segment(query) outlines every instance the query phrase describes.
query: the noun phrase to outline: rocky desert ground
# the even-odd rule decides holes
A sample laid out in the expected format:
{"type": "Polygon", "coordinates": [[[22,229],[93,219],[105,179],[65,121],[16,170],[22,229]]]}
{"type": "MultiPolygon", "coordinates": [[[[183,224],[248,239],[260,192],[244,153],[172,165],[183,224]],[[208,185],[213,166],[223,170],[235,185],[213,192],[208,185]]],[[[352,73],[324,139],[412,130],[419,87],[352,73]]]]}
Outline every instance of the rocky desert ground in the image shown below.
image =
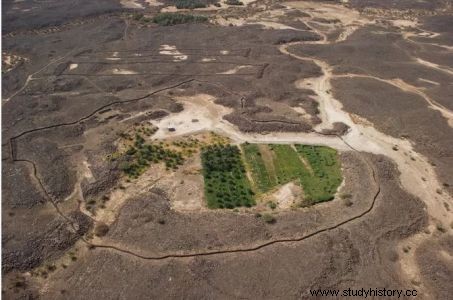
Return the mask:
{"type": "Polygon", "coordinates": [[[2,298],[7,299],[319,299],[341,297],[313,295],[313,291],[376,289],[417,291],[400,298],[451,299],[453,289],[453,3],[449,0],[340,0],[323,1],[227,0],[76,0],[5,0],[2,4],[2,298]]]}

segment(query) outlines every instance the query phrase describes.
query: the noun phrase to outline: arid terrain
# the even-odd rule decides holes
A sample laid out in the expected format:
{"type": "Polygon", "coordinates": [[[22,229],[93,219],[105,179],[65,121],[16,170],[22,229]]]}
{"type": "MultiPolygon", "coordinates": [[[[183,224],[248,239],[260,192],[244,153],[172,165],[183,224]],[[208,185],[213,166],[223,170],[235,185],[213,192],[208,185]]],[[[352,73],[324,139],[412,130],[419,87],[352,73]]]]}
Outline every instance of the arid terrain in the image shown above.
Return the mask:
{"type": "Polygon", "coordinates": [[[453,4],[451,0],[334,0],[328,1],[218,0],[5,0],[2,4],[2,295],[5,299],[325,299],[313,290],[388,289],[416,291],[418,299],[450,299],[453,292],[453,4]]]}

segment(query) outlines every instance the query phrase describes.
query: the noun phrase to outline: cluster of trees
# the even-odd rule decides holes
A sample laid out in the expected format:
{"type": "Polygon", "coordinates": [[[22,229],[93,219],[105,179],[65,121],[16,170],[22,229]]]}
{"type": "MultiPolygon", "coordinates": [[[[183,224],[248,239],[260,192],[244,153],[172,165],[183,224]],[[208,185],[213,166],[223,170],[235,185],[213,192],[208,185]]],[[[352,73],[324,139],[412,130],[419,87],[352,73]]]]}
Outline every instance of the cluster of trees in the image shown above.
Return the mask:
{"type": "Polygon", "coordinates": [[[198,139],[194,138],[189,138],[186,140],[174,141],[173,144],[174,145],[178,147],[185,148],[196,148],[200,143],[198,139]]]}
{"type": "Polygon", "coordinates": [[[158,129],[158,128],[153,126],[151,127],[147,127],[143,126],[139,128],[138,127],[137,132],[142,133],[147,136],[152,136],[158,129]]]}
{"type": "Polygon", "coordinates": [[[163,26],[170,26],[179,24],[190,23],[202,23],[207,21],[208,20],[207,16],[176,13],[159,13],[153,18],[153,22],[163,26]]]}
{"type": "Polygon", "coordinates": [[[166,166],[167,170],[171,169],[175,170],[184,163],[184,158],[181,153],[167,148],[160,144],[145,144],[145,141],[140,134],[136,134],[134,145],[129,147],[125,154],[124,161],[120,164],[120,168],[129,176],[136,179],[151,163],[157,163],[164,162],[166,166]]]}
{"type": "Polygon", "coordinates": [[[237,146],[229,145],[211,145],[204,148],[201,154],[203,169],[203,173],[205,181],[205,189],[207,201],[210,208],[227,208],[231,209],[237,207],[243,206],[250,207],[255,204],[253,197],[254,193],[251,188],[245,173],[245,169],[241,158],[241,154],[237,146]]]}
{"type": "Polygon", "coordinates": [[[225,171],[230,172],[234,170],[238,170],[243,173],[246,172],[242,162],[241,157],[240,151],[238,147],[233,145],[223,145],[219,144],[217,145],[211,145],[204,148],[201,155],[202,155],[203,167],[207,172],[218,171],[225,171]]]}

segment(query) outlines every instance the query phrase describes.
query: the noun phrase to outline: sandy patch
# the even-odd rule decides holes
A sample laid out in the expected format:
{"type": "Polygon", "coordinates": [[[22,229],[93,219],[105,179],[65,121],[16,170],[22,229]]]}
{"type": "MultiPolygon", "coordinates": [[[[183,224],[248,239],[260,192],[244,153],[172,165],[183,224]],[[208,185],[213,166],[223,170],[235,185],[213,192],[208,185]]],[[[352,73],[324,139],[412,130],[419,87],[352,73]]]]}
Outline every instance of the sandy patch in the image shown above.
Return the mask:
{"type": "Polygon", "coordinates": [[[300,114],[305,115],[307,114],[304,108],[297,106],[291,108],[293,109],[293,110],[300,114]]]}
{"type": "Polygon", "coordinates": [[[205,130],[210,130],[215,127],[221,122],[223,114],[224,115],[231,112],[230,109],[214,103],[215,97],[205,94],[197,94],[199,95],[184,97],[176,97],[175,99],[183,103],[184,109],[182,112],[170,115],[154,123],[160,129],[155,133],[154,137],[159,139],[191,133],[198,132],[205,130]],[[198,120],[198,122],[194,122],[192,121],[195,116],[198,120]],[[169,131],[169,128],[174,128],[176,131],[169,131]]]}
{"type": "Polygon", "coordinates": [[[159,11],[164,12],[170,12],[172,13],[180,11],[185,11],[183,10],[179,10],[175,7],[177,6],[168,6],[163,8],[159,11]]]}
{"type": "Polygon", "coordinates": [[[301,187],[293,182],[291,182],[284,185],[271,195],[272,198],[274,198],[278,206],[278,208],[283,209],[289,209],[295,205],[301,200],[302,191],[301,187]]]}
{"type": "Polygon", "coordinates": [[[437,82],[433,81],[423,78],[418,78],[418,80],[424,82],[434,85],[439,86],[437,85],[441,85],[437,82]]]}
{"type": "Polygon", "coordinates": [[[116,68],[112,70],[113,75],[114,74],[125,75],[129,75],[138,74],[137,72],[125,69],[116,68]]]}
{"type": "Polygon", "coordinates": [[[418,20],[405,20],[401,19],[399,20],[392,20],[391,22],[393,26],[401,28],[417,28],[419,25],[418,20]]]}
{"type": "Polygon", "coordinates": [[[437,64],[430,62],[427,61],[419,58],[417,58],[417,62],[421,64],[438,70],[449,74],[452,75],[453,75],[453,69],[449,67],[445,66],[441,66],[437,64]]]}
{"type": "Polygon", "coordinates": [[[94,178],[93,174],[90,168],[90,164],[85,160],[84,162],[83,160],[83,167],[82,176],[87,179],[88,179],[89,182],[91,182],[95,179],[94,178]]]}
{"type": "Polygon", "coordinates": [[[220,6],[209,5],[206,7],[197,8],[191,9],[179,9],[175,6],[168,6],[161,9],[161,12],[181,12],[200,11],[217,11],[223,9],[230,7],[229,6],[222,2],[219,2],[220,6]]]}
{"type": "Polygon", "coordinates": [[[230,17],[226,18],[222,16],[217,16],[213,23],[222,26],[231,26],[229,25],[238,26],[242,26],[246,24],[246,23],[245,19],[241,18],[232,18],[230,17]]]}
{"type": "Polygon", "coordinates": [[[163,5],[165,4],[156,0],[144,0],[146,4],[148,4],[150,6],[158,6],[163,5]]]}
{"type": "Polygon", "coordinates": [[[173,61],[175,62],[187,60],[188,56],[182,53],[173,45],[169,45],[163,44],[165,45],[161,45],[160,49],[159,54],[173,56],[173,61]]]}
{"type": "Polygon", "coordinates": [[[297,31],[301,31],[303,30],[299,29],[280,23],[271,21],[260,21],[256,22],[248,22],[246,23],[252,25],[256,24],[261,25],[266,29],[288,29],[297,31]]]}
{"type": "Polygon", "coordinates": [[[242,66],[236,66],[236,67],[226,71],[219,73],[216,74],[235,74],[242,69],[246,69],[252,67],[250,66],[240,65],[242,66]]]}
{"type": "Polygon", "coordinates": [[[139,9],[144,9],[143,5],[138,2],[134,0],[120,0],[120,4],[124,7],[126,8],[139,9]]]}
{"type": "Polygon", "coordinates": [[[18,65],[22,62],[25,61],[25,63],[28,59],[21,57],[17,55],[7,53],[3,52],[2,55],[2,66],[3,72],[8,72],[12,70],[18,65]]]}

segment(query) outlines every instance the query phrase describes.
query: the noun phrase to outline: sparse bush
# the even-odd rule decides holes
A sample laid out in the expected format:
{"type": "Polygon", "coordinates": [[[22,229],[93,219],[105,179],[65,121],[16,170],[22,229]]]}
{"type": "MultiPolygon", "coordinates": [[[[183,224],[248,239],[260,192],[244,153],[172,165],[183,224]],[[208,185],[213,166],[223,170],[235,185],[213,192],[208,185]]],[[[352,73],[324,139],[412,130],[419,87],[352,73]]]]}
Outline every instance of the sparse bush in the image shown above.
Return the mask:
{"type": "Polygon", "coordinates": [[[268,204],[269,207],[273,210],[277,208],[277,204],[275,202],[269,201],[268,204]]]}
{"type": "Polygon", "coordinates": [[[107,225],[104,223],[101,222],[97,224],[94,231],[95,235],[99,237],[103,237],[104,236],[108,233],[109,229],[108,225],[107,225]]]}
{"type": "Polygon", "coordinates": [[[341,199],[348,199],[352,198],[352,194],[348,193],[342,193],[340,196],[341,199]]]}
{"type": "Polygon", "coordinates": [[[353,203],[348,197],[347,199],[343,199],[343,202],[345,206],[349,207],[353,205],[353,203]]]}
{"type": "Polygon", "coordinates": [[[438,223],[436,226],[436,228],[439,232],[444,233],[446,232],[446,230],[444,226],[442,225],[444,224],[438,223]]]}
{"type": "Polygon", "coordinates": [[[244,3],[238,0],[227,0],[224,2],[228,5],[233,5],[240,6],[244,5],[244,3]]]}
{"type": "Polygon", "coordinates": [[[189,9],[202,8],[206,7],[206,4],[196,0],[177,0],[175,4],[176,8],[179,9],[189,9]]]}
{"type": "Polygon", "coordinates": [[[132,15],[132,19],[136,21],[137,21],[141,20],[144,16],[143,14],[139,13],[135,13],[132,15]]]}
{"type": "Polygon", "coordinates": [[[52,272],[56,270],[56,266],[53,264],[50,264],[46,265],[47,270],[50,272],[52,272]]]}
{"type": "Polygon", "coordinates": [[[269,214],[268,215],[267,213],[262,215],[262,218],[266,223],[271,224],[275,223],[276,221],[275,217],[273,215],[269,214]]]}

